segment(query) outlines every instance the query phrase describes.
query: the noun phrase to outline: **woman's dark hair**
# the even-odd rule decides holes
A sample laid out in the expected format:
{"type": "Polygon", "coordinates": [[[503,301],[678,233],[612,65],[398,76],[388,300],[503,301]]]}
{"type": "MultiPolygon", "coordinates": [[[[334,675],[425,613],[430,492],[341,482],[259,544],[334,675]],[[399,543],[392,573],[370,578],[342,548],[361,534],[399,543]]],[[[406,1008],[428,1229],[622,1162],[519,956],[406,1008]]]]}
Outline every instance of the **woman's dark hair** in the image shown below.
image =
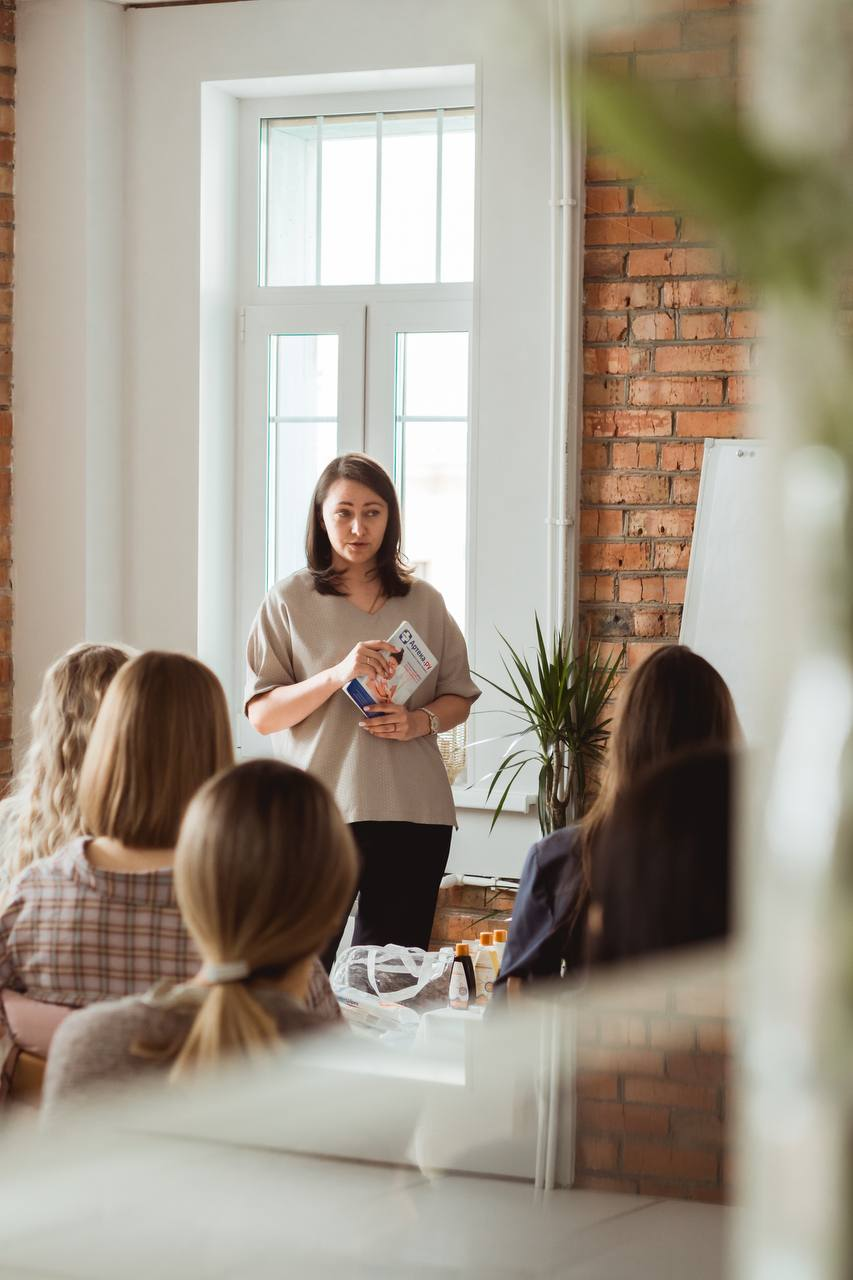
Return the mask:
{"type": "Polygon", "coordinates": [[[601,828],[591,871],[588,952],[591,963],[607,963],[724,938],[730,929],[731,839],[733,754],[723,746],[682,754],[664,762],[619,792],[610,817],[601,828]]]}
{"type": "Polygon", "coordinates": [[[390,477],[378,463],[364,454],[348,453],[336,458],[326,466],[319,478],[312,497],[306,533],[306,559],[316,590],[321,594],[343,595],[340,572],[332,568],[332,548],[322,520],[322,507],[333,484],[339,480],[348,480],[367,487],[387,504],[388,520],[384,537],[376,558],[376,572],[383,594],[388,598],[406,596],[411,588],[411,574],[404,561],[401,550],[402,525],[398,498],[390,477]]]}

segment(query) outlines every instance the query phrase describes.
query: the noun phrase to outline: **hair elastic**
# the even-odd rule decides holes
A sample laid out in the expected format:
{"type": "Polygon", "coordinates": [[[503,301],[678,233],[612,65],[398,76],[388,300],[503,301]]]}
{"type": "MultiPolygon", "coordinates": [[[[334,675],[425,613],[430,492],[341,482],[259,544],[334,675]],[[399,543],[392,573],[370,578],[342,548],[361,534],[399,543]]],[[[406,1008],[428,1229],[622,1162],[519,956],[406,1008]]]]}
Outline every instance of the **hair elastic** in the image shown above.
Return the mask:
{"type": "Polygon", "coordinates": [[[223,984],[239,981],[249,976],[251,969],[247,961],[240,960],[229,962],[207,962],[203,965],[199,976],[202,982],[209,985],[223,984]]]}

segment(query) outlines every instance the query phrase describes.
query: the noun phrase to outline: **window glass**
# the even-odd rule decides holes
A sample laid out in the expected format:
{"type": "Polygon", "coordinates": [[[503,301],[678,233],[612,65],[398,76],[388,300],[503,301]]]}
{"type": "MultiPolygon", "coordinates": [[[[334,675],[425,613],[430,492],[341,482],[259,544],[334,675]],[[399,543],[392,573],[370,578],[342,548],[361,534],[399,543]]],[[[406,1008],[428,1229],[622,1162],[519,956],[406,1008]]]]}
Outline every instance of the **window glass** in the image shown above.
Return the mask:
{"type": "Polygon", "coordinates": [[[405,553],[421,576],[440,590],[453,617],[465,629],[468,417],[468,333],[401,333],[397,334],[395,476],[402,503],[405,553]]]}
{"type": "Polygon", "coordinates": [[[265,159],[262,163],[263,191],[265,195],[266,262],[262,266],[261,279],[270,285],[290,286],[316,284],[317,225],[317,180],[318,124],[316,119],[284,121],[268,121],[262,132],[262,146],[265,159]]]}
{"type": "Polygon", "coordinates": [[[327,285],[355,284],[373,280],[375,276],[376,174],[377,130],[375,117],[360,116],[351,118],[337,117],[322,120],[321,127],[322,179],[321,184],[321,204],[320,283],[327,285]]]}
{"type": "Polygon", "coordinates": [[[475,138],[473,113],[468,111],[445,111],[443,116],[442,143],[441,265],[440,272],[441,282],[460,282],[473,280],[475,185],[475,138]]]}
{"type": "Polygon", "coordinates": [[[269,379],[269,453],[267,511],[267,585],[303,567],[306,520],[310,498],[321,471],[337,454],[338,335],[305,335],[274,335],[270,340],[269,379]]]}
{"type": "Polygon", "coordinates": [[[437,117],[435,113],[414,112],[382,117],[381,230],[380,279],[382,283],[399,283],[436,280],[437,142],[437,117]]]}

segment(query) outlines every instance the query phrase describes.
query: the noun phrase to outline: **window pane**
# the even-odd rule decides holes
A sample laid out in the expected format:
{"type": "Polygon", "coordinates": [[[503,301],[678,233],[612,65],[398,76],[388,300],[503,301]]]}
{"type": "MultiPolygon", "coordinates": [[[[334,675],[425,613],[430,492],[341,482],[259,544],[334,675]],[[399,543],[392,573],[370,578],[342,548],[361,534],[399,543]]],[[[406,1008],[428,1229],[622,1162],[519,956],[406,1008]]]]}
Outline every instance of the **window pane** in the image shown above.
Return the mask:
{"type": "Polygon", "coordinates": [[[398,480],[403,499],[404,549],[419,575],[442,592],[449,612],[465,630],[466,528],[467,422],[458,422],[404,422],[399,435],[398,480]]]}
{"type": "Polygon", "coordinates": [[[382,123],[381,228],[380,278],[382,283],[396,283],[434,281],[436,276],[437,125],[435,112],[385,115],[382,123]]]}
{"type": "Polygon", "coordinates": [[[475,169],[475,138],[473,113],[457,114],[446,111],[443,124],[442,165],[441,279],[444,282],[473,281],[475,169]]]}
{"type": "Polygon", "coordinates": [[[271,338],[275,363],[275,401],[271,403],[271,415],[275,417],[309,418],[318,417],[337,417],[338,335],[310,335],[279,335],[271,338]]]}
{"type": "Polygon", "coordinates": [[[450,416],[468,418],[468,333],[409,333],[398,337],[398,360],[403,359],[405,370],[403,388],[405,398],[400,410],[405,416],[430,417],[450,416]]]}
{"type": "Polygon", "coordinates": [[[313,120],[269,121],[266,128],[266,276],[261,278],[261,285],[280,286],[315,284],[316,275],[317,121],[313,120]]]}
{"type": "Polygon", "coordinates": [[[270,338],[267,515],[267,585],[299,569],[304,563],[304,540],[309,501],[320,472],[337,453],[337,397],[338,337],[334,335],[277,335],[270,338]]]}
{"type": "Polygon", "coordinates": [[[450,611],[465,630],[467,477],[468,333],[397,333],[395,474],[402,501],[405,552],[418,574],[441,590],[450,611]]]}
{"type": "Polygon", "coordinates": [[[375,279],[376,160],[376,119],[370,116],[326,119],[322,123],[321,266],[321,283],[329,285],[372,283],[375,279]]]}

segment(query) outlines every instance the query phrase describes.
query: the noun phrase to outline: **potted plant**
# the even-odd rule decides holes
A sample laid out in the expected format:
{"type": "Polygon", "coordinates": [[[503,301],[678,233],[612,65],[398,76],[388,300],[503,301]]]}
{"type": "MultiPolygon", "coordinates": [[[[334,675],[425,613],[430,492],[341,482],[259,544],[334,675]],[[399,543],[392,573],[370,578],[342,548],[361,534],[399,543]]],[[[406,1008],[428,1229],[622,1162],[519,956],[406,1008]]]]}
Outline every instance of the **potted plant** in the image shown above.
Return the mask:
{"type": "Polygon", "coordinates": [[[625,649],[608,659],[601,656],[600,645],[587,645],[577,653],[572,630],[566,637],[562,629],[554,631],[550,647],[545,642],[539,620],[535,615],[537,646],[535,665],[527,662],[499,632],[510,658],[501,657],[511,688],[505,688],[483,676],[479,677],[515,704],[511,714],[524,724],[490,781],[488,797],[505,781],[491,824],[492,829],[501,813],[513,783],[524,766],[531,762],[539,764],[538,815],[543,836],[581,817],[587,806],[591,772],[603,760],[611,719],[606,711],[625,649]],[[533,737],[529,745],[519,745],[523,738],[533,737]]]}

